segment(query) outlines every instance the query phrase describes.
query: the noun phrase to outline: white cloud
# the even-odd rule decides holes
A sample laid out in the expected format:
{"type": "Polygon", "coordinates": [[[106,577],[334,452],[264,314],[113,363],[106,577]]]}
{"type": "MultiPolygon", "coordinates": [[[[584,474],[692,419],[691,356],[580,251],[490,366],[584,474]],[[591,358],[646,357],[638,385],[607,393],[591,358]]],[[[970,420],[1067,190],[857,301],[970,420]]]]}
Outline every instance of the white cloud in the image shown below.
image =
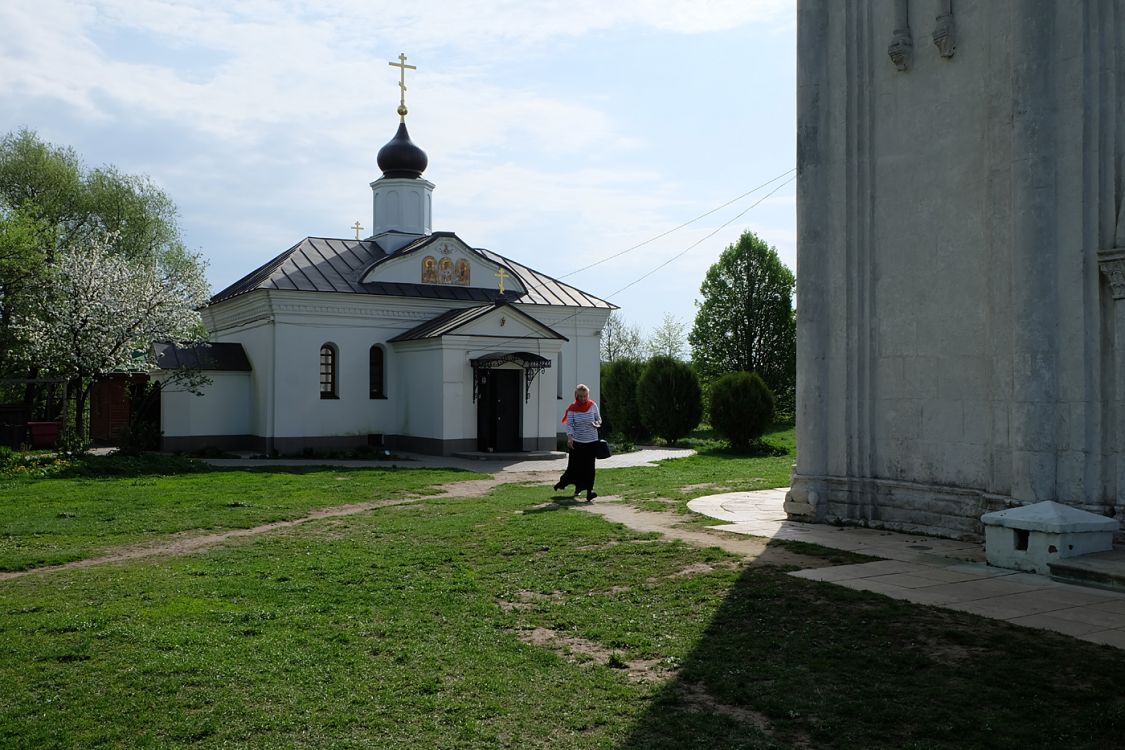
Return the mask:
{"type": "MultiPolygon", "coordinates": [[[[436,182],[434,229],[453,229],[472,244],[485,245],[558,275],[625,248],[723,201],[748,187],[694,182],[651,154],[668,141],[654,145],[645,129],[625,122],[620,108],[603,93],[503,73],[547,59],[552,70],[565,77],[568,45],[578,46],[577,39],[612,30],[615,39],[638,31],[677,35],[677,37],[764,24],[769,30],[793,23],[793,0],[419,0],[412,4],[371,0],[247,0],[229,5],[205,0],[38,0],[0,3],[0,104],[6,129],[23,125],[51,132],[53,123],[19,121],[23,112],[64,112],[74,127],[110,134],[119,129],[167,140],[161,151],[142,155],[126,150],[130,160],[160,179],[180,206],[189,241],[213,256],[211,275],[216,283],[227,283],[309,233],[344,235],[354,219],[370,224],[369,181],[376,177],[375,152],[393,133],[397,75],[386,64],[402,49],[422,68],[407,83],[413,137],[432,157],[426,176],[436,182]]],[[[703,234],[703,225],[599,267],[593,276],[606,293],[621,286],[703,234]]],[[[725,234],[652,277],[653,288],[695,284],[725,234]]],[[[783,209],[791,197],[780,194],[766,202],[783,209]]],[[[785,220],[771,222],[782,248],[785,220]]],[[[649,295],[637,304],[660,304],[660,295],[649,295]]]]}

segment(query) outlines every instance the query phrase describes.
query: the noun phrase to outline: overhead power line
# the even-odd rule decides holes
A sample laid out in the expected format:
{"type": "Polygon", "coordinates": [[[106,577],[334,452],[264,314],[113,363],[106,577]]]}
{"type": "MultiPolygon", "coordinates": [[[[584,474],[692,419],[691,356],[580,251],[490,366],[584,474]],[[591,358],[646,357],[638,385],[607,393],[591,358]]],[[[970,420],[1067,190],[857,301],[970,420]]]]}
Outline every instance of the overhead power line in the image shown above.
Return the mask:
{"type": "Polygon", "coordinates": [[[708,234],[701,238],[670,258],[623,287],[609,295],[610,299],[635,285],[676,260],[705,241],[709,239],[754,208],[785,186],[797,179],[793,176],[784,182],[778,185],[762,197],[708,234]]]}
{"type": "MultiPolygon", "coordinates": [[[[563,275],[557,278],[563,279],[624,255],[669,235],[727,207],[755,193],[773,183],[795,172],[795,167],[746,192],[730,200],[725,203],[681,224],[623,250],[563,275]]],[[[743,211],[736,219],[747,212],[743,211]]],[[[772,195],[776,189],[765,196],[772,195]]],[[[751,208],[759,204],[755,203],[751,208]]]]}

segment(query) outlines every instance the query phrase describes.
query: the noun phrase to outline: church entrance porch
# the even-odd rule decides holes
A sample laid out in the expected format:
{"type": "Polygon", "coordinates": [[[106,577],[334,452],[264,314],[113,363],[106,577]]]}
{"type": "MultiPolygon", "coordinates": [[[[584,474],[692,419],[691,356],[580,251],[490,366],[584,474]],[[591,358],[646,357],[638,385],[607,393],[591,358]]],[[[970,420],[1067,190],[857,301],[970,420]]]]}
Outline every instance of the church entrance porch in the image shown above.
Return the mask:
{"type": "Polygon", "coordinates": [[[522,370],[510,369],[489,369],[480,371],[477,376],[478,387],[477,414],[478,429],[477,450],[484,452],[514,452],[523,450],[521,422],[522,413],[521,384],[522,370]]]}

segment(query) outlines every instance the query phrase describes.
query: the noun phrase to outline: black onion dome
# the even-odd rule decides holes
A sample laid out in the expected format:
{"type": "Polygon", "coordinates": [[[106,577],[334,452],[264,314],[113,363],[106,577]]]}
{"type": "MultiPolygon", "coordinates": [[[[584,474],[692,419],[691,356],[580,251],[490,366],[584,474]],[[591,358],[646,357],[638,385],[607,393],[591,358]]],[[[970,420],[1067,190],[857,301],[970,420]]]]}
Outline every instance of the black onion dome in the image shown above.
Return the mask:
{"type": "Polygon", "coordinates": [[[383,177],[390,178],[419,178],[428,165],[428,158],[425,152],[411,141],[405,123],[402,122],[393,138],[379,150],[377,157],[377,165],[383,172],[383,177]]]}

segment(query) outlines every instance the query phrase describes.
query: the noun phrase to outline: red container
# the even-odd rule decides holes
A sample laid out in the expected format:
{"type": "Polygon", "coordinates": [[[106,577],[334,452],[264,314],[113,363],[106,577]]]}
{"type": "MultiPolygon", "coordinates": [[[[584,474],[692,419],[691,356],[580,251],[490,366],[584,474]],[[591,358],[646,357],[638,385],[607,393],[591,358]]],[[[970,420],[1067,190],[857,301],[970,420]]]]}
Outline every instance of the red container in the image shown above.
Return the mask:
{"type": "Polygon", "coordinates": [[[30,434],[32,449],[42,449],[53,448],[56,446],[60,428],[60,422],[28,422],[27,424],[30,434]]]}

